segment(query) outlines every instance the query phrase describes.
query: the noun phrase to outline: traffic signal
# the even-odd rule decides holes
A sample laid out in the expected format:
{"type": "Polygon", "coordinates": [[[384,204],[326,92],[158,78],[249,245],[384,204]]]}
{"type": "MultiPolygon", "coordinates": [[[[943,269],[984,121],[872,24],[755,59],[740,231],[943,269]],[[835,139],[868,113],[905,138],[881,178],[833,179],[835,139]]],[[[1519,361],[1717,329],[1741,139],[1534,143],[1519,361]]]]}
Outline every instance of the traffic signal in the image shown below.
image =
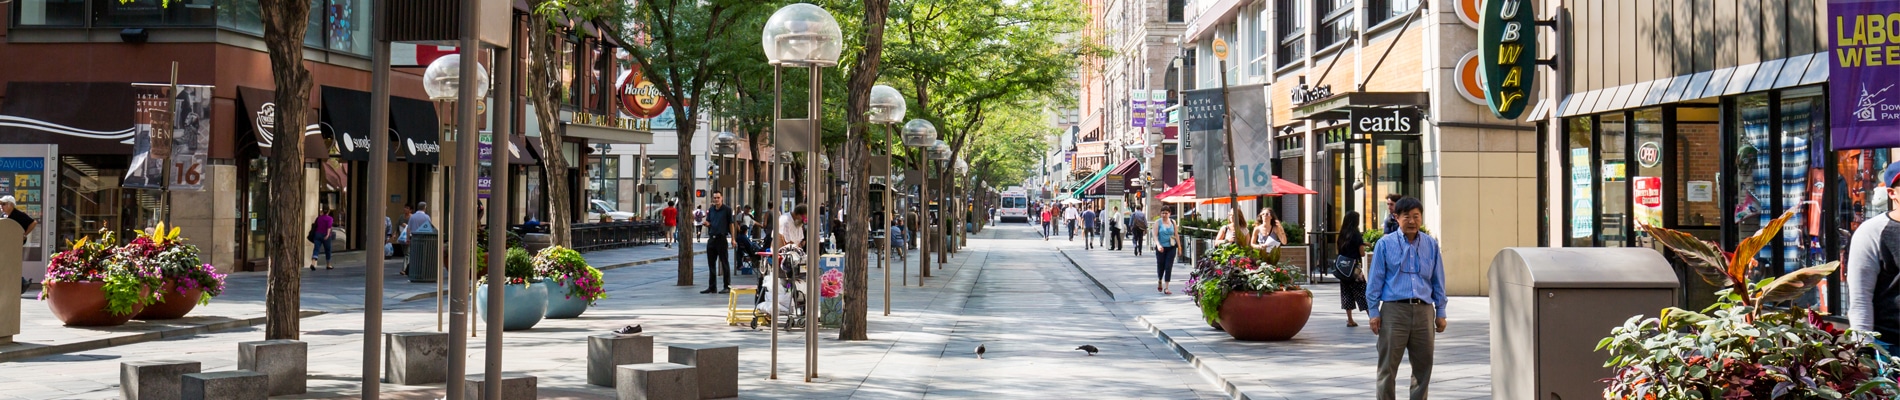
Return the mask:
{"type": "Polygon", "coordinates": [[[706,190],[704,189],[697,189],[696,192],[696,197],[705,197],[706,195],[706,190]]]}

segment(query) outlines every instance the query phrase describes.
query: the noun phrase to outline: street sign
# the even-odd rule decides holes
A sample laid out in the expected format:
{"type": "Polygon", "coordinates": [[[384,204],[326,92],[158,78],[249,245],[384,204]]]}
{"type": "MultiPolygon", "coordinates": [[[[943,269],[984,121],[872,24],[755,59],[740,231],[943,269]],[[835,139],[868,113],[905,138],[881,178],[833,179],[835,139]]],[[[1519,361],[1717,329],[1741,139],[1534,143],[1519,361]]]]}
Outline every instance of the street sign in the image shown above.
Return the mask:
{"type": "Polygon", "coordinates": [[[1214,53],[1218,59],[1226,59],[1228,54],[1228,45],[1225,40],[1217,36],[1213,43],[1213,49],[1214,53]]]}
{"type": "Polygon", "coordinates": [[[1121,196],[1125,194],[1124,181],[1124,176],[1117,174],[1110,174],[1105,177],[1106,181],[1104,189],[1104,196],[1121,196]]]}

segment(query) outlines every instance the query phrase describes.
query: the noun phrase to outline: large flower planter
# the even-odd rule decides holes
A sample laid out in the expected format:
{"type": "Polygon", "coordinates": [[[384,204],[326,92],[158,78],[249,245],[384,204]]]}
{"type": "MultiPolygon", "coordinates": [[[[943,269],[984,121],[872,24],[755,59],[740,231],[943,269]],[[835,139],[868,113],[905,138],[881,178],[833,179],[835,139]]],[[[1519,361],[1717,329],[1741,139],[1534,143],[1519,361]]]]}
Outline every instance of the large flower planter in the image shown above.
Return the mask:
{"type": "MultiPolygon", "coordinates": [[[[502,325],[504,331],[523,330],[531,328],[543,319],[549,305],[547,289],[549,285],[544,283],[529,285],[509,284],[504,286],[504,313],[502,325]]],[[[487,321],[488,285],[484,284],[478,287],[476,294],[477,312],[483,320],[487,321]]]]}
{"type": "Polygon", "coordinates": [[[551,319],[558,319],[575,318],[583,314],[588,308],[589,302],[586,296],[572,296],[568,295],[570,282],[552,281],[547,283],[547,306],[545,317],[551,319]]]}
{"type": "Polygon", "coordinates": [[[1249,341],[1280,341],[1290,339],[1302,330],[1309,319],[1312,307],[1312,293],[1304,289],[1269,293],[1255,292],[1233,292],[1222,303],[1218,312],[1220,326],[1236,340],[1249,341]]]}
{"type": "Polygon", "coordinates": [[[67,326],[115,326],[124,324],[135,316],[141,310],[137,308],[131,313],[123,315],[114,315],[107,310],[109,304],[103,289],[105,282],[57,282],[46,284],[43,290],[47,292],[48,299],[47,303],[53,314],[67,326]]]}
{"type": "Polygon", "coordinates": [[[141,320],[165,320],[181,318],[194,309],[202,295],[202,289],[195,288],[186,290],[182,293],[174,287],[174,283],[167,282],[161,290],[161,295],[162,302],[145,306],[134,318],[141,320]]]}

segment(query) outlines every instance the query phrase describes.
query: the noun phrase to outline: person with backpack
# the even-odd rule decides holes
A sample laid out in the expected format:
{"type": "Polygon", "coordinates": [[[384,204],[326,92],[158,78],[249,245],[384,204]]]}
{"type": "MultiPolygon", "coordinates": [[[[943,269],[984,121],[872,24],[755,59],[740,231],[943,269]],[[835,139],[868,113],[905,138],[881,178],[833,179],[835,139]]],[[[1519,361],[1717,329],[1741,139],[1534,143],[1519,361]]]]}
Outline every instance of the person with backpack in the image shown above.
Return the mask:
{"type": "Polygon", "coordinates": [[[1353,310],[1368,311],[1369,307],[1365,292],[1367,283],[1361,270],[1365,252],[1365,245],[1360,226],[1360,214],[1356,211],[1349,211],[1345,214],[1339,236],[1335,241],[1338,255],[1333,264],[1333,275],[1340,280],[1340,294],[1342,307],[1346,312],[1348,318],[1347,327],[1359,326],[1353,318],[1353,310]]]}

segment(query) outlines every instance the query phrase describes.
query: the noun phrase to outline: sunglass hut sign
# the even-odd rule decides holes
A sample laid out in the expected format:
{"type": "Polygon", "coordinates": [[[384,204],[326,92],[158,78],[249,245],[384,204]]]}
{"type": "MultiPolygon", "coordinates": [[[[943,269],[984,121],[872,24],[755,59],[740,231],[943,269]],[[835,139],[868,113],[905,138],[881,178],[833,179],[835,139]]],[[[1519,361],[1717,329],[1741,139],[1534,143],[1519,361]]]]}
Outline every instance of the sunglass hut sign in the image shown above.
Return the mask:
{"type": "Polygon", "coordinates": [[[1524,110],[1528,91],[1533,82],[1536,69],[1536,36],[1537,30],[1533,7],[1528,0],[1490,0],[1485,2],[1479,26],[1480,36],[1480,62],[1482,69],[1483,87],[1489,107],[1498,118],[1510,120],[1518,118],[1524,110]]]}

